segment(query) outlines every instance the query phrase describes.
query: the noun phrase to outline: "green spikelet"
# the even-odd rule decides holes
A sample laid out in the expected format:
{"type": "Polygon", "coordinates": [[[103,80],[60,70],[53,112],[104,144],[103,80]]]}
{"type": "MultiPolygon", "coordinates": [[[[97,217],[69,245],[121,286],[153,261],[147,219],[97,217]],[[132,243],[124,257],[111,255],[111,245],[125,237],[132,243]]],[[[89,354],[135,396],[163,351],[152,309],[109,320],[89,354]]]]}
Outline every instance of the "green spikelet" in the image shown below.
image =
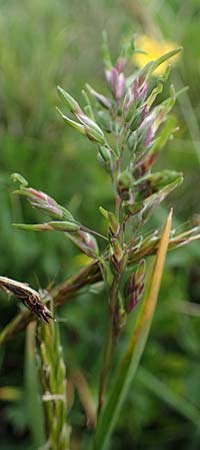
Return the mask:
{"type": "Polygon", "coordinates": [[[37,332],[37,347],[39,371],[42,393],[42,398],[45,420],[46,444],[43,450],[69,450],[70,448],[70,428],[67,422],[67,408],[66,385],[66,370],[62,352],[62,348],[60,343],[59,330],[58,324],[53,321],[45,327],[42,323],[38,323],[37,332]]]}

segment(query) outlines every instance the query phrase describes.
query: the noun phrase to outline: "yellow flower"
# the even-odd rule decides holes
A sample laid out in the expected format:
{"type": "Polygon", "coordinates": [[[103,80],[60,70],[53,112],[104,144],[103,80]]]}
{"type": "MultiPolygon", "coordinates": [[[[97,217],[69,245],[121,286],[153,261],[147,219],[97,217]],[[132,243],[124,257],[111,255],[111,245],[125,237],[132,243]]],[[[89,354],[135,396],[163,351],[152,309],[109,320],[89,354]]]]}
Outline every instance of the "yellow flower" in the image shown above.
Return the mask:
{"type": "MultiPolygon", "coordinates": [[[[164,54],[180,46],[174,42],[168,41],[159,41],[152,38],[146,35],[140,35],[136,40],[136,48],[146,52],[145,54],[141,53],[136,53],[134,56],[134,60],[137,66],[141,68],[145,66],[149,61],[154,60],[158,58],[164,54]]],[[[170,62],[166,61],[160,65],[154,72],[154,74],[159,75],[163,75],[170,62]]],[[[179,57],[179,54],[171,58],[176,61],[179,57]]]]}

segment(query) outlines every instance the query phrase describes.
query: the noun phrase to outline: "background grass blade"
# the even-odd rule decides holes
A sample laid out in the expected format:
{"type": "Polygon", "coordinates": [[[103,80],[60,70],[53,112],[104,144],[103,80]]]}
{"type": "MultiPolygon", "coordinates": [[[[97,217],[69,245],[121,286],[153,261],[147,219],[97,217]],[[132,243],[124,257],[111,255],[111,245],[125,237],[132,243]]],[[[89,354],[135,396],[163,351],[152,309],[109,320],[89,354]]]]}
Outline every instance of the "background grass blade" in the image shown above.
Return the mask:
{"type": "Polygon", "coordinates": [[[142,367],[140,367],[138,371],[138,378],[139,382],[145,386],[149,390],[152,392],[169,406],[175,410],[180,414],[189,420],[200,430],[200,411],[190,402],[186,399],[178,395],[171,390],[165,383],[161,381],[155,376],[150,372],[142,367]]]}
{"type": "Polygon", "coordinates": [[[120,412],[124,400],[136,371],[147,340],[148,335],[157,301],[162,275],[168,246],[172,220],[172,211],[170,211],[169,215],[162,234],[149,285],[134,329],[123,358],[115,377],[106,403],[98,422],[94,442],[93,450],[104,450],[107,446],[109,438],[120,412]]]}
{"type": "Polygon", "coordinates": [[[43,446],[45,442],[44,424],[44,420],[41,402],[39,397],[40,391],[35,351],[35,323],[31,322],[28,326],[26,332],[26,340],[25,363],[25,386],[26,400],[29,419],[30,428],[33,441],[36,448],[39,448],[43,446]]]}

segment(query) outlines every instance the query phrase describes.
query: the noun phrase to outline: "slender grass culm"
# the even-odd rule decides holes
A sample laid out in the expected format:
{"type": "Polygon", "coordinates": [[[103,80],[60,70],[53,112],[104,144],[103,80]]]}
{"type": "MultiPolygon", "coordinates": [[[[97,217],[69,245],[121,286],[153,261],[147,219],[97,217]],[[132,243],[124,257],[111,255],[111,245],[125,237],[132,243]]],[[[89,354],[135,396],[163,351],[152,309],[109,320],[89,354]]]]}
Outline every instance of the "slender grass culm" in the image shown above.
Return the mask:
{"type": "MultiPolygon", "coordinates": [[[[154,71],[161,65],[180,53],[181,48],[174,49],[155,60],[150,61],[141,69],[127,75],[128,68],[139,50],[135,48],[133,39],[122,42],[117,60],[113,63],[110,55],[106,34],[104,34],[103,47],[103,55],[108,92],[107,96],[98,92],[88,84],[83,92],[84,106],[80,105],[69,93],[59,86],[57,90],[64,107],[57,109],[65,124],[81,134],[96,146],[98,160],[110,178],[113,195],[113,208],[109,211],[100,205],[99,210],[107,225],[107,234],[91,229],[77,220],[68,209],[62,206],[54,199],[45,193],[28,186],[28,182],[20,175],[16,173],[12,175],[13,181],[18,183],[18,187],[14,194],[24,197],[35,208],[47,216],[45,222],[37,224],[13,224],[20,230],[60,232],[69,239],[85,254],[90,257],[90,263],[79,272],[45,294],[35,291],[26,284],[0,276],[0,287],[19,298],[26,306],[1,332],[0,337],[1,344],[14,337],[19,331],[24,330],[31,321],[37,320],[35,341],[41,390],[41,402],[44,413],[44,427],[46,439],[44,450],[73,450],[69,439],[73,432],[69,423],[67,405],[66,373],[68,373],[68,365],[64,363],[59,335],[59,324],[54,319],[54,312],[59,307],[75,298],[82,288],[101,282],[107,296],[108,312],[107,334],[103,339],[102,363],[99,375],[99,387],[96,402],[96,417],[92,419],[94,429],[91,435],[90,449],[95,450],[104,450],[109,447],[109,441],[145,347],[157,301],[167,251],[188,243],[200,237],[200,226],[191,227],[178,235],[172,228],[172,209],[162,230],[146,231],[145,225],[154,209],[183,181],[183,175],[173,170],[152,171],[153,166],[168,139],[172,139],[177,129],[176,119],[171,113],[178,94],[172,84],[169,89],[169,97],[159,102],[159,96],[169,75],[169,69],[157,79],[153,78],[154,71]],[[138,314],[123,354],[118,357],[120,361],[116,368],[113,359],[113,354],[118,351],[118,342],[130,315],[138,303],[138,314]],[[148,257],[155,255],[154,264],[148,264],[148,257]],[[112,385],[109,385],[110,368],[112,371],[112,385]],[[49,296],[53,305],[49,307],[49,296]]],[[[200,426],[199,414],[194,413],[196,426],[200,426]]]]}
{"type": "Polygon", "coordinates": [[[66,371],[61,349],[58,325],[53,319],[47,328],[40,320],[37,327],[37,358],[40,378],[42,391],[42,401],[45,419],[45,432],[47,440],[44,447],[46,449],[52,450],[56,449],[63,450],[68,450],[70,447],[69,441],[70,431],[66,421],[67,414],[66,377],[66,371]]]}

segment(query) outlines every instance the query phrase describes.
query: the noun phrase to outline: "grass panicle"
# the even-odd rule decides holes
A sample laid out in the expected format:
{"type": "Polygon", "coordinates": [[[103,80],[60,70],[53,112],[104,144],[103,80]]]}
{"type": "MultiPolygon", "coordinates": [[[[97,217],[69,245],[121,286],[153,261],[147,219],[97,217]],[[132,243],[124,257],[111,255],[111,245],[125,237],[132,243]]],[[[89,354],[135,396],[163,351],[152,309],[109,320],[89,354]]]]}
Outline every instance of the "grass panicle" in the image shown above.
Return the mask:
{"type": "MultiPolygon", "coordinates": [[[[147,231],[146,224],[155,210],[183,181],[183,174],[174,170],[154,170],[155,163],[167,141],[172,139],[177,131],[176,121],[171,111],[182,91],[177,93],[173,84],[166,86],[169,70],[155,83],[154,75],[183,49],[178,46],[148,61],[146,65],[128,74],[133,58],[137,64],[137,51],[133,38],[123,41],[118,57],[112,62],[107,37],[104,32],[103,54],[106,84],[105,94],[97,91],[87,84],[83,93],[83,105],[62,87],[58,86],[59,100],[64,104],[56,109],[67,128],[73,129],[86,144],[93,144],[101,170],[106,172],[106,179],[110,180],[109,198],[113,200],[108,209],[97,204],[96,212],[103,216],[103,224],[99,221],[100,230],[91,228],[81,223],[74,212],[68,199],[69,209],[47,194],[30,186],[25,178],[15,172],[11,178],[18,183],[18,189],[14,191],[15,199],[19,197],[44,216],[43,222],[32,224],[14,223],[20,234],[26,231],[51,232],[71,241],[91,261],[83,269],[42,296],[26,284],[18,282],[6,277],[0,277],[0,287],[19,298],[29,310],[23,310],[0,332],[0,344],[4,343],[28,326],[29,322],[38,319],[37,330],[38,365],[41,387],[41,396],[45,421],[46,450],[70,450],[70,428],[67,417],[66,372],[60,341],[58,324],[53,320],[53,310],[75,299],[82,292],[86,293],[89,288],[99,282],[103,283],[107,306],[107,331],[103,337],[103,351],[99,374],[98,399],[95,413],[92,406],[89,388],[81,371],[73,378],[85,413],[93,431],[92,450],[106,450],[113,431],[145,348],[157,302],[167,252],[200,238],[200,223],[178,234],[172,228],[172,209],[169,214],[164,229],[147,231]],[[124,354],[119,365],[115,369],[113,357],[120,347],[118,343],[131,315],[135,315],[135,307],[139,303],[135,326],[128,337],[124,354]],[[155,254],[153,270],[147,260],[155,254]],[[45,305],[51,303],[50,310],[45,305]]],[[[183,401],[185,416],[197,424],[196,411],[186,405],[183,401]]],[[[169,395],[169,403],[178,405],[179,411],[181,403],[169,395]]],[[[155,390],[155,384],[153,379],[151,385],[155,390]]],[[[38,440],[37,434],[34,428],[33,432],[38,440]]]]}

